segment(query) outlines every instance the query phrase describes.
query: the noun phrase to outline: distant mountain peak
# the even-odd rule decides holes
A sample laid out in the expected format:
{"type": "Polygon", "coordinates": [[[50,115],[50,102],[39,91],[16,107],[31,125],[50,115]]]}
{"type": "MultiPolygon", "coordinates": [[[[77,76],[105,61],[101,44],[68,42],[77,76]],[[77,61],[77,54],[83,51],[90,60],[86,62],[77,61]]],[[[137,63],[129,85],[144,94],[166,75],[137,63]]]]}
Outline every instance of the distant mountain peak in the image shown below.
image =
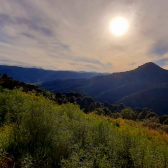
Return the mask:
{"type": "Polygon", "coordinates": [[[151,70],[155,70],[160,69],[161,71],[162,68],[154,63],[152,62],[148,62],[140,66],[138,66],[137,70],[144,70],[148,71],[151,70]]]}

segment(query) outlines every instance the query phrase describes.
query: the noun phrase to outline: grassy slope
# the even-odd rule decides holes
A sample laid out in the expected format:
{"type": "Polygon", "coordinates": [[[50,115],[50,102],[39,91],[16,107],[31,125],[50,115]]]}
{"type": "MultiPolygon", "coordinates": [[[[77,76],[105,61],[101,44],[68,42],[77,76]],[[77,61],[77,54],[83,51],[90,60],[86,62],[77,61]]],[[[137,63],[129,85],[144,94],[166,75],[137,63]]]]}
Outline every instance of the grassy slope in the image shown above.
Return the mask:
{"type": "Polygon", "coordinates": [[[17,90],[10,91],[8,90],[1,90],[0,95],[0,114],[5,113],[5,118],[2,117],[5,123],[0,128],[0,154],[4,157],[10,157],[15,161],[17,166],[38,167],[64,167],[68,168],[87,167],[99,167],[103,168],[120,167],[148,167],[168,167],[168,135],[162,131],[151,130],[143,127],[141,123],[120,119],[116,119],[90,114],[84,114],[76,105],[68,104],[60,106],[51,102],[43,97],[36,97],[33,93],[27,94],[17,90]]]}

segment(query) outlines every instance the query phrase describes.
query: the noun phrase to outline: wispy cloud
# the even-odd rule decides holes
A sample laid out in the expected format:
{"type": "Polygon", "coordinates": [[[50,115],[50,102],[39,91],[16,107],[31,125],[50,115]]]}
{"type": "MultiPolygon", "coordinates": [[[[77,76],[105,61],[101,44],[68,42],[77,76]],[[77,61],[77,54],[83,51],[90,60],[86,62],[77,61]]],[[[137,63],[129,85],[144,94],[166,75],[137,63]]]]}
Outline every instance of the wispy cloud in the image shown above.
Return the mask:
{"type": "Polygon", "coordinates": [[[155,61],[155,63],[161,66],[168,66],[168,58],[163,58],[165,59],[161,59],[157,61],[155,61]]]}
{"type": "Polygon", "coordinates": [[[75,58],[75,61],[80,62],[90,63],[102,66],[103,65],[99,60],[86,58],[75,58]]]}
{"type": "Polygon", "coordinates": [[[164,39],[161,41],[155,43],[157,44],[154,44],[152,49],[151,50],[152,56],[155,55],[159,57],[161,57],[165,55],[167,52],[168,54],[168,43],[164,41],[164,39]]]}

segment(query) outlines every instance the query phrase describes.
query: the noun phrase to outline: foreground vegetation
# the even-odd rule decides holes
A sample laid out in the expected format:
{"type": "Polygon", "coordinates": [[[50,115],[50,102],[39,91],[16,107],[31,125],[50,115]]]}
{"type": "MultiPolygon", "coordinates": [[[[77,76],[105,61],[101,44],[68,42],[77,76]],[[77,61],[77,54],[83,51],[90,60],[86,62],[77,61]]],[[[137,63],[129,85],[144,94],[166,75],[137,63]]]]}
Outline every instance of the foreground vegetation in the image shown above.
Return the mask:
{"type": "Polygon", "coordinates": [[[59,105],[52,101],[41,96],[36,97],[34,93],[24,93],[20,90],[9,90],[0,88],[0,121],[1,125],[0,130],[0,164],[6,164],[1,162],[6,158],[11,158],[15,163],[15,167],[42,167],[46,168],[55,167],[76,168],[80,167],[99,168],[151,168],[164,168],[168,167],[168,135],[163,131],[151,130],[143,127],[143,123],[131,121],[132,120],[114,119],[104,116],[100,116],[93,114],[84,114],[77,105],[67,104],[59,105]]]}

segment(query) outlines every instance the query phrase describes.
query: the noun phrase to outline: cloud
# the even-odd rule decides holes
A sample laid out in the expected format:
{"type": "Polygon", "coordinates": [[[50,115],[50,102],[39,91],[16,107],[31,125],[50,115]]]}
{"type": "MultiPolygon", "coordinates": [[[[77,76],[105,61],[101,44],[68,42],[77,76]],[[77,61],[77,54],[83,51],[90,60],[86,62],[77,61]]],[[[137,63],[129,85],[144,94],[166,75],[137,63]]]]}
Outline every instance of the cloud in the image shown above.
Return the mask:
{"type": "Polygon", "coordinates": [[[133,62],[127,65],[133,66],[137,64],[136,62],[133,62]]]}
{"type": "MultiPolygon", "coordinates": [[[[168,20],[168,0],[150,0],[146,1],[138,0],[126,0],[122,1],[114,0],[113,1],[109,0],[77,0],[46,1],[36,0],[7,0],[9,1],[0,0],[1,4],[0,9],[0,57],[1,63],[4,62],[14,65],[33,66],[41,67],[45,69],[76,70],[81,70],[105,72],[112,72],[129,70],[149,61],[157,62],[160,56],[163,60],[168,58],[167,50],[168,52],[168,20]],[[124,36],[118,37],[113,36],[109,29],[109,23],[117,16],[122,16],[129,20],[130,26],[129,30],[124,36]]],[[[164,64],[160,63],[161,67],[164,64]]]]}
{"type": "Polygon", "coordinates": [[[158,55],[158,56],[162,56],[168,52],[168,46],[166,47],[161,47],[157,46],[157,47],[153,49],[152,53],[158,55]]]}
{"type": "Polygon", "coordinates": [[[10,61],[11,60],[4,59],[0,59],[0,62],[5,63],[9,63],[10,61]]]}
{"type": "Polygon", "coordinates": [[[110,63],[105,63],[107,64],[104,64],[103,68],[106,70],[112,69],[113,67],[114,66],[110,63]]]}
{"type": "Polygon", "coordinates": [[[155,55],[159,57],[163,57],[168,51],[168,43],[166,42],[158,41],[160,42],[156,42],[153,46],[153,47],[150,52],[151,52],[152,55],[151,56],[155,55]]]}
{"type": "Polygon", "coordinates": [[[85,66],[88,70],[93,71],[95,71],[99,72],[101,70],[97,67],[89,64],[86,64],[85,66]]]}
{"type": "Polygon", "coordinates": [[[93,63],[91,64],[101,65],[102,66],[103,65],[99,60],[86,58],[75,58],[75,61],[80,62],[93,63]]]}
{"type": "Polygon", "coordinates": [[[157,61],[154,62],[160,66],[168,66],[168,58],[163,58],[165,59],[161,59],[157,61]]]}

